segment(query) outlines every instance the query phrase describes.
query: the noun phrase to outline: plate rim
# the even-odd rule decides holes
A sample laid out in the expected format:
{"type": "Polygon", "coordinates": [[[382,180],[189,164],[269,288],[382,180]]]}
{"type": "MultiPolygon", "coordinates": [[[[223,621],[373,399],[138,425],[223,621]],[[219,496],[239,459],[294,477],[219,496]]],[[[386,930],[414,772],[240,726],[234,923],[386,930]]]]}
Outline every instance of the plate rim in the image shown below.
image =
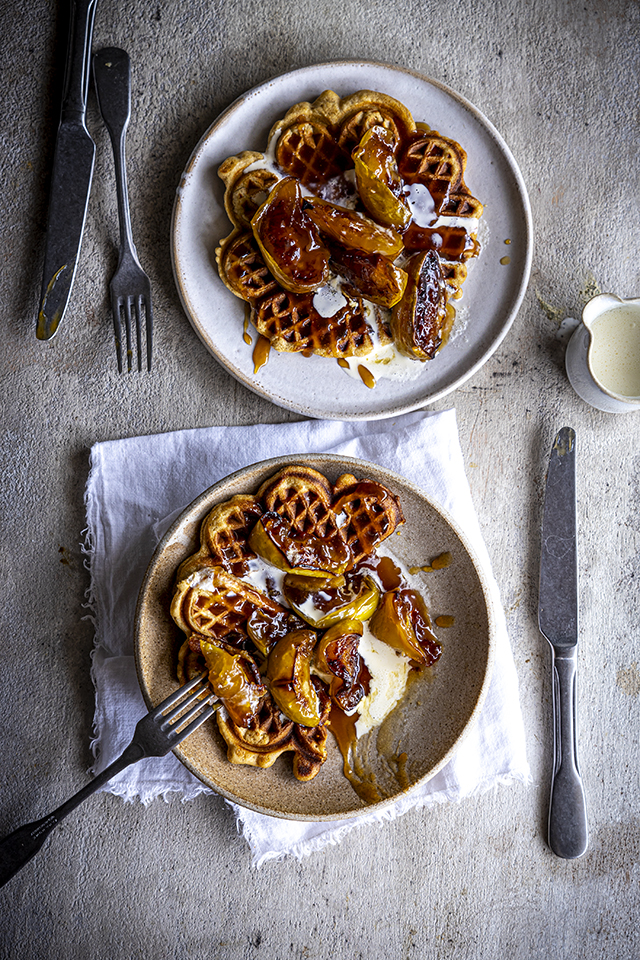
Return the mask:
{"type": "Polygon", "coordinates": [[[194,331],[206,349],[227,372],[253,393],[284,409],[316,419],[335,419],[349,421],[381,420],[418,410],[443,398],[461,387],[487,362],[505,339],[517,316],[529,284],[533,256],[534,234],[530,201],[524,179],[512,152],[495,126],[471,101],[441,81],[409,68],[382,61],[340,58],[308,65],[272,76],[242,93],[212,121],[195,145],[181,174],[173,205],[170,234],[170,254],[174,281],[182,307],[194,331]],[[182,184],[190,173],[203,146],[217,128],[249,98],[272,86],[276,82],[302,74],[341,66],[362,66],[366,68],[377,68],[408,75],[438,89],[456,101],[482,125],[494,140],[507,163],[516,187],[524,218],[526,240],[521,275],[514,289],[506,319],[499,331],[473,364],[448,384],[424,397],[410,401],[395,401],[387,409],[360,413],[331,412],[317,407],[305,407],[302,401],[296,402],[278,395],[235,366],[223,353],[208,342],[196,319],[181,279],[176,248],[176,235],[181,206],[182,184]]]}
{"type": "Polygon", "coordinates": [[[351,811],[325,815],[311,815],[276,811],[245,801],[229,791],[212,783],[210,779],[198,772],[178,747],[172,751],[184,766],[201,782],[228,801],[255,812],[280,819],[313,822],[335,822],[374,814],[403,798],[409,796],[437,774],[452,758],[475,726],[486,699],[494,668],[498,631],[497,605],[489,574],[475,547],[457,520],[431,496],[400,474],[372,461],[326,453],[318,452],[285,455],[255,462],[226,475],[201,493],[174,519],[156,547],[145,571],[137,599],[134,621],[134,658],[139,687],[148,710],[158,705],[152,699],[146,679],[140,642],[141,624],[147,590],[164,552],[183,524],[191,517],[216,505],[211,502],[219,490],[257,469],[278,469],[296,463],[324,461],[349,468],[364,475],[372,467],[385,476],[390,484],[399,483],[428,505],[449,525],[462,544],[476,572],[487,614],[487,661],[480,690],[462,731],[449,749],[427,774],[410,786],[400,790],[393,796],[351,811]]]}

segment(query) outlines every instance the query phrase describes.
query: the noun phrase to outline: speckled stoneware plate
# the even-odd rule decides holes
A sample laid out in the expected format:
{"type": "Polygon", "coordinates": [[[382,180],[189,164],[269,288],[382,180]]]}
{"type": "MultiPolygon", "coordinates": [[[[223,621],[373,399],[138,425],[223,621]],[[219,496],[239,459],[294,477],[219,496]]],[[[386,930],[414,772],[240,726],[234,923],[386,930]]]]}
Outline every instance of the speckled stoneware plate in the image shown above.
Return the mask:
{"type": "Polygon", "coordinates": [[[510,151],[491,123],[469,102],[444,85],[407,70],[377,63],[340,61],[300,69],[268,81],[236,100],[212,125],[195,148],[180,182],[174,206],[171,247],[174,276],[186,314],[207,349],[245,386],[281,406],[315,418],[358,420],[384,418],[419,408],[455,390],[484,364],[508,332],[524,295],[529,276],[532,251],[531,215],[525,184],[510,151]],[[215,248],[231,229],[223,205],[223,185],[216,172],[224,158],[247,149],[265,151],[269,129],[294,103],[314,99],[328,88],[343,96],[364,88],[383,92],[403,102],[419,120],[460,143],[469,155],[465,179],[470,190],[485,206],[480,235],[484,247],[480,257],[470,267],[451,340],[435,359],[422,365],[418,379],[401,382],[380,379],[373,390],[350,376],[332,359],[271,352],[268,363],[255,374],[251,346],[243,342],[244,302],[233,296],[219,279],[215,263],[215,248]]]}
{"type": "Polygon", "coordinates": [[[395,474],[363,461],[322,454],[272,459],[243,469],[205,491],[183,513],[161,541],[150,564],[141,589],[136,616],[135,643],[137,670],[144,698],[150,709],[176,688],[176,658],[183,637],[170,618],[169,609],[176,569],[182,560],[198,549],[200,523],[213,506],[237,494],[255,492],[262,482],[289,463],[305,463],[323,472],[331,482],[345,471],[383,483],[400,496],[406,523],[393,538],[393,551],[408,567],[424,565],[445,551],[452,552],[452,564],[441,570],[421,574],[421,588],[433,616],[450,615],[456,619],[452,627],[438,631],[444,648],[439,661],[410,685],[404,699],[381,726],[358,741],[358,754],[368,771],[374,775],[380,799],[372,804],[364,804],[342,773],[342,755],[330,734],[328,759],[314,781],[300,784],[292,775],[291,754],[282,755],[269,770],[228,763],[225,746],[214,719],[206,722],[174,752],[193,774],[227,799],[264,814],[297,820],[336,820],[365,814],[430,778],[450,760],[478,716],[488,688],[494,651],[495,615],[490,594],[482,569],[466,536],[441,509],[414,486],[395,474]],[[401,785],[385,757],[407,753],[406,781],[401,785]]]}

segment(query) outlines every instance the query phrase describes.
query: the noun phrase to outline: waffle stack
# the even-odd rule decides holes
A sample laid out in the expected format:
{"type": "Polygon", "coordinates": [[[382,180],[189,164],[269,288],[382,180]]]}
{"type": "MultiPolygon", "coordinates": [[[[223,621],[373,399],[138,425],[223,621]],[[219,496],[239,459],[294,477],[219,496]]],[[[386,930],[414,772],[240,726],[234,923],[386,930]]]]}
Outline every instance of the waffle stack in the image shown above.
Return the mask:
{"type": "MultiPolygon", "coordinates": [[[[315,700],[319,722],[312,725],[300,723],[277,706],[268,688],[273,671],[273,650],[303,628],[317,641],[321,634],[310,630],[289,608],[276,582],[284,571],[262,566],[264,588],[255,586],[250,577],[259,564],[251,545],[256,527],[276,518],[280,535],[276,542],[285,557],[302,554],[306,545],[309,556],[340,556],[340,570],[353,571],[404,521],[397,497],[381,484],[344,474],[332,485],[322,473],[303,465],[290,465],[263,482],[256,495],[240,495],[214,507],[201,524],[199,550],[183,562],[178,569],[170,610],[173,620],[186,637],[179,650],[177,674],[181,683],[209,667],[210,681],[222,703],[216,719],[231,762],[269,768],[283,752],[292,752],[295,778],[307,781],[317,774],[326,757],[327,723],[331,707],[330,684],[311,674],[307,693],[315,700]],[[216,661],[228,665],[229,676],[212,675],[212,651],[216,661]],[[313,553],[317,546],[330,548],[329,552],[313,553]]],[[[308,575],[305,579],[312,582],[321,571],[284,564],[284,570],[308,575]]],[[[330,584],[335,570],[323,575],[330,584]]]]}
{"type": "MultiPolygon", "coordinates": [[[[401,103],[383,94],[364,90],[343,98],[328,90],[313,102],[296,103],[271,129],[265,154],[247,150],[224,161],[218,172],[225,185],[225,208],[233,226],[231,234],[221,241],[216,253],[219,275],[230,290],[249,304],[250,318],[259,333],[278,351],[311,353],[330,358],[365,357],[373,351],[376,342],[389,343],[389,316],[369,302],[340,273],[339,261],[331,264],[346,303],[329,319],[316,309],[313,293],[300,293],[292,287],[286,289],[271,275],[252,230],[252,220],[279,178],[293,176],[304,190],[329,201],[367,213],[353,185],[353,151],[370,128],[381,127],[390,135],[398,170],[406,189],[419,183],[432,195],[435,213],[433,225],[419,226],[412,219],[402,237],[404,248],[397,263],[418,250],[437,250],[447,300],[460,299],[469,260],[478,256],[477,225],[483,205],[473,197],[464,182],[466,154],[460,145],[421,125],[417,126],[411,114],[401,103]]],[[[450,308],[437,343],[445,343],[455,315],[450,308]]],[[[424,360],[427,355],[416,352],[412,359],[424,360]]]]}
{"type": "Polygon", "coordinates": [[[462,147],[456,142],[441,136],[436,131],[424,131],[421,136],[413,140],[400,154],[398,164],[399,170],[406,183],[413,184],[418,183],[427,187],[435,205],[435,212],[439,218],[453,218],[457,221],[468,220],[471,226],[467,228],[459,226],[447,226],[445,221],[436,228],[423,228],[410,225],[405,238],[405,246],[409,251],[433,247],[434,237],[438,237],[437,251],[440,258],[444,278],[453,299],[459,299],[462,295],[462,285],[467,275],[466,262],[480,253],[474,224],[481,217],[483,210],[482,204],[472,196],[464,182],[467,157],[462,147]]]}

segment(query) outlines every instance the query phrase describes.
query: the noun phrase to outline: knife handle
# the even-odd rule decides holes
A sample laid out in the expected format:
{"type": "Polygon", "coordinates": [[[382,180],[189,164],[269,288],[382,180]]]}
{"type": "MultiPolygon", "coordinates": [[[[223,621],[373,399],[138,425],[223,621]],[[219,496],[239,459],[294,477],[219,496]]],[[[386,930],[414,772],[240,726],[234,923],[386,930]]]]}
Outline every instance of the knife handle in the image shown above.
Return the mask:
{"type": "Polygon", "coordinates": [[[584,854],[588,845],[588,830],[584,789],[577,762],[577,647],[565,654],[557,654],[552,647],[553,703],[554,731],[554,765],[552,777],[549,811],[548,836],[549,846],[557,856],[567,859],[578,858],[584,854]]]}
{"type": "Polygon", "coordinates": [[[90,61],[93,30],[97,0],[72,0],[71,6],[64,90],[61,113],[61,122],[77,121],[84,125],[90,72],[90,61]]]}

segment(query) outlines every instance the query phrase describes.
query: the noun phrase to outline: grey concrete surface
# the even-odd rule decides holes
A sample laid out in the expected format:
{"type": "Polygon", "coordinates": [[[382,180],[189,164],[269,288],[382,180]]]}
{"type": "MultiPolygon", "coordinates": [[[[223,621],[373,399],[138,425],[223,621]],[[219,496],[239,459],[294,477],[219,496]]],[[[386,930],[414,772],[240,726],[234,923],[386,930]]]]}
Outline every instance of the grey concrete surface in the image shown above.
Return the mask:
{"type": "Polygon", "coordinates": [[[91,94],[88,122],[97,142],[97,164],[80,266],[65,327],[50,344],[35,341],[49,172],[57,120],[64,42],[57,3],[0,0],[2,165],[1,171],[2,447],[1,519],[2,645],[0,834],[42,814],[86,781],[94,697],[89,674],[92,629],[83,606],[88,579],[80,548],[89,448],[98,440],[202,425],[277,422],[296,418],[242,388],[205,352],[182,311],[171,274],[168,240],[174,191],[191,149],[216,115],[247,88],[291,68],[342,57],[384,61],[408,67],[451,85],[489,116],[514,153],[529,189],[537,240],[530,286],[513,328],[493,357],[467,384],[434,408],[456,407],[472,492],[503,599],[518,670],[533,781],[361,832],[299,863],[291,860],[256,869],[225,805],[214,797],[144,807],[99,794],[61,827],[40,855],[0,892],[0,957],[13,960],[139,958],[499,958],[639,958],[640,864],[640,603],[640,414],[616,417],[591,410],[573,394],[564,372],[558,325],[562,316],[577,316],[593,290],[640,296],[638,87],[640,8],[634,0],[458,0],[379,0],[158,2],[99,0],[93,46],[124,45],[134,62],[134,93],[128,158],[134,234],[154,289],[157,337],[153,375],[118,377],[108,316],[107,285],[116,263],[117,223],[110,147],[91,94]],[[568,422],[580,437],[579,512],[581,546],[580,757],[589,801],[591,848],[579,861],[559,861],[545,844],[551,741],[549,653],[535,626],[543,475],[553,434],[568,422]]]}

